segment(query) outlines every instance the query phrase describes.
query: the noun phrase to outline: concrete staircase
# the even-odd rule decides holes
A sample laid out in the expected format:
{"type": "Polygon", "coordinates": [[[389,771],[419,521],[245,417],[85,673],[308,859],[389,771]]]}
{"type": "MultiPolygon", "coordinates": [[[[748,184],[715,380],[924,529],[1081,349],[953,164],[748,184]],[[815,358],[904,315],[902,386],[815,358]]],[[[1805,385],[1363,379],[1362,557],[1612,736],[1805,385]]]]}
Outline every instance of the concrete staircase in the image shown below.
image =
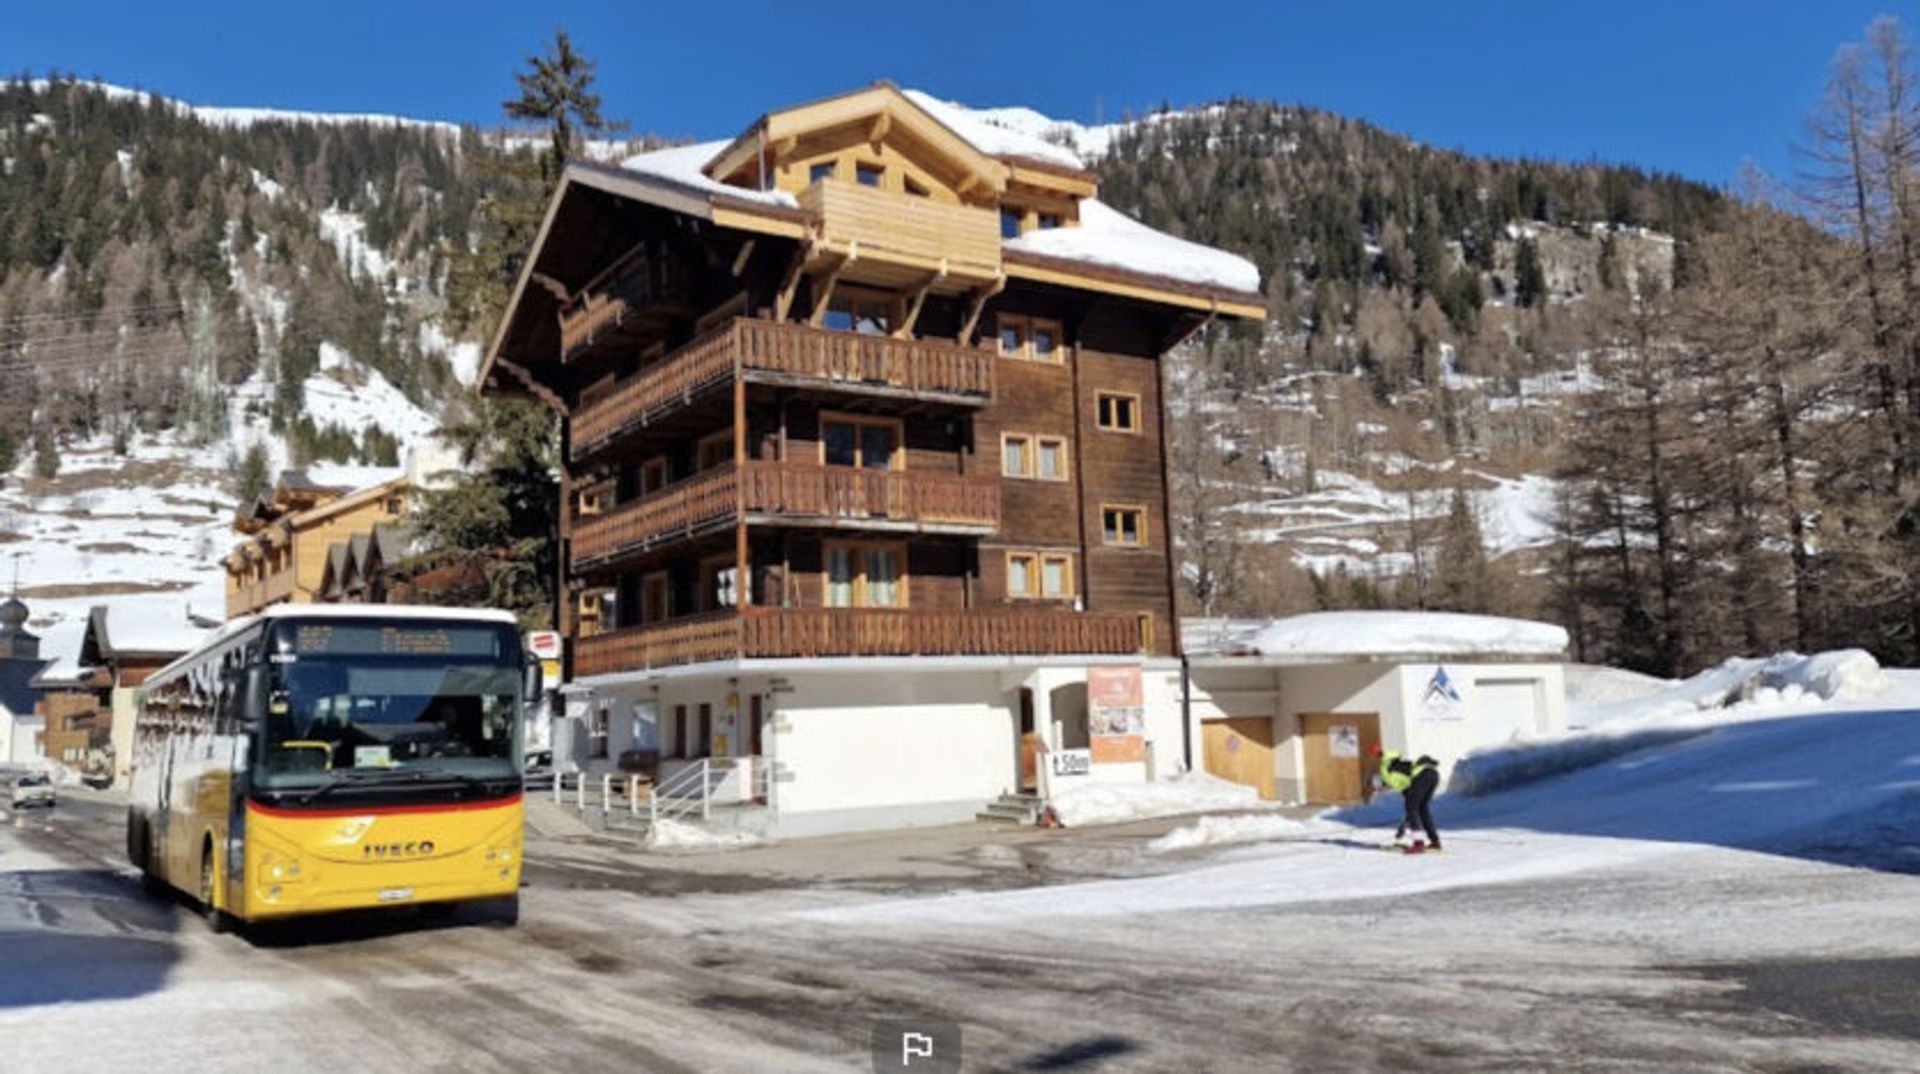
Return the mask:
{"type": "Polygon", "coordinates": [[[1041,808],[1040,799],[1035,793],[1004,793],[976,814],[976,819],[985,822],[1030,826],[1037,823],[1041,808]]]}

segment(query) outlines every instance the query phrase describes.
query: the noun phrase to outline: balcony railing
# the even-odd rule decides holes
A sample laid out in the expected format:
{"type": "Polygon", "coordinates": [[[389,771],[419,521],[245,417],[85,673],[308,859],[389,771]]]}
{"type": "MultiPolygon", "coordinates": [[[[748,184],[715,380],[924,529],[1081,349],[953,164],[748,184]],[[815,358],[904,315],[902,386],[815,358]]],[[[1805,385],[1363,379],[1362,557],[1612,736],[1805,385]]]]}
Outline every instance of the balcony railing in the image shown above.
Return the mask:
{"type": "Polygon", "coordinates": [[[709,661],[756,658],[801,658],[878,656],[1128,655],[1142,651],[1143,641],[1139,619],[1132,614],[1023,610],[924,611],[877,609],[802,609],[748,608],[741,611],[718,612],[655,625],[627,628],[580,639],[576,642],[575,675],[584,677],[709,661]]]}
{"type": "Polygon", "coordinates": [[[820,236],[832,250],[846,251],[856,244],[861,258],[904,262],[922,268],[944,270],[947,274],[985,279],[995,279],[1000,273],[1001,241],[998,216],[988,209],[947,203],[828,178],[814,183],[798,194],[799,205],[817,218],[820,236]]]}
{"type": "Polygon", "coordinates": [[[572,560],[575,570],[589,569],[610,560],[640,552],[738,520],[743,510],[750,524],[822,525],[843,528],[989,535],[999,529],[1000,493],[997,477],[914,471],[873,470],[752,460],[739,470],[731,465],[710,470],[601,514],[585,516],[573,534],[572,560]]]}
{"type": "Polygon", "coordinates": [[[746,463],[743,497],[750,521],[775,522],[786,519],[802,522],[889,523],[927,528],[954,527],[997,531],[1000,515],[1000,489],[997,477],[757,461],[746,463]]]}
{"type": "Polygon", "coordinates": [[[569,359],[603,333],[618,326],[634,311],[645,307],[658,299],[657,272],[644,247],[635,247],[591,280],[560,309],[559,316],[562,361],[569,359]]]}
{"type": "Polygon", "coordinates": [[[731,466],[699,474],[676,484],[583,520],[572,534],[572,562],[577,571],[619,556],[645,551],[667,541],[690,536],[736,517],[739,505],[738,486],[731,466]]]}
{"type": "Polygon", "coordinates": [[[994,355],[989,351],[936,340],[900,339],[827,330],[806,325],[742,318],[707,334],[647,368],[574,414],[569,450],[575,460],[584,460],[628,431],[652,424],[706,390],[737,377],[869,394],[893,395],[960,405],[981,405],[991,400],[994,388],[994,355]]]}

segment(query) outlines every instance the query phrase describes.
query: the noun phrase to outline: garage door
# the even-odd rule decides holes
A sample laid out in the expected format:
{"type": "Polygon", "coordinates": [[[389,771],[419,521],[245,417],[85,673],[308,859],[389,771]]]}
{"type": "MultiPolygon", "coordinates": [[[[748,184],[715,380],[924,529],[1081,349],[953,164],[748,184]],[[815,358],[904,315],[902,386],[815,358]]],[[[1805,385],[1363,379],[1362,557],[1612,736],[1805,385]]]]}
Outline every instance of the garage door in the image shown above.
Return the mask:
{"type": "Polygon", "coordinates": [[[1471,699],[1472,713],[1471,724],[1475,745],[1488,745],[1506,742],[1521,733],[1534,734],[1541,729],[1538,694],[1539,680],[1530,679],[1475,680],[1471,699]]]}

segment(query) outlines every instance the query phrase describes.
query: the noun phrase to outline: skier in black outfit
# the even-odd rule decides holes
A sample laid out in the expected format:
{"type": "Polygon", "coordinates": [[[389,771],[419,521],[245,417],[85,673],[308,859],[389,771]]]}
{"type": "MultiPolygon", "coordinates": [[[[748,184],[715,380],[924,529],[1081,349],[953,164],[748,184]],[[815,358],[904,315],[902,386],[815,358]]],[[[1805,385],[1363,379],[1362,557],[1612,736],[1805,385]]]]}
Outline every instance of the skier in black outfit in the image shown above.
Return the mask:
{"type": "Polygon", "coordinates": [[[1414,761],[1408,761],[1395,751],[1384,750],[1377,744],[1372,750],[1378,761],[1380,779],[1384,785],[1403,794],[1404,817],[1395,835],[1396,843],[1415,827],[1423,830],[1427,838],[1425,845],[1415,844],[1418,849],[1440,851],[1441,843],[1431,814],[1431,801],[1437,790],[1439,780],[1438,762],[1425,755],[1414,761]]]}

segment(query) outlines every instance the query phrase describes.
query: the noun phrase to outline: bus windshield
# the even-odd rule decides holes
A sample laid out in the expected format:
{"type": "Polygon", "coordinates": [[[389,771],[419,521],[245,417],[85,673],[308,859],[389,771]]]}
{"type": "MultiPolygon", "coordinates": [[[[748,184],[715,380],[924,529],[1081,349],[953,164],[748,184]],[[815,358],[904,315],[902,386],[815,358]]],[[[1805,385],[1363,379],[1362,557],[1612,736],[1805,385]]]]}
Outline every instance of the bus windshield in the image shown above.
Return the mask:
{"type": "Polygon", "coordinates": [[[409,780],[433,775],[497,779],[517,776],[522,657],[518,633],[510,625],[479,622],[292,620],[278,624],[267,648],[271,667],[253,782],[267,790],[322,786],[349,772],[358,780],[375,780],[385,772],[409,780]]]}

